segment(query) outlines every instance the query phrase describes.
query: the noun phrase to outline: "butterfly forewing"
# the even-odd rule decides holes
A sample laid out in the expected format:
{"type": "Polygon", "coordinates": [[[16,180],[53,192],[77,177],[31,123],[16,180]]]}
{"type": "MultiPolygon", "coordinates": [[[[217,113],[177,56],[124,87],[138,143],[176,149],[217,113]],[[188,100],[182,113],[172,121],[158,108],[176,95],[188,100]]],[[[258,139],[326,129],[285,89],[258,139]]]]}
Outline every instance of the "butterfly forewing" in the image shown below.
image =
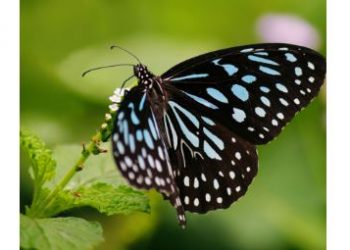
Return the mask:
{"type": "Polygon", "coordinates": [[[124,98],[116,115],[112,140],[113,152],[116,163],[123,176],[133,185],[140,188],[147,189],[154,188],[161,192],[177,209],[178,217],[181,225],[185,225],[185,217],[184,212],[179,195],[179,190],[175,183],[169,158],[164,141],[161,137],[161,133],[149,100],[148,94],[143,88],[138,86],[132,89],[124,98]]]}
{"type": "Polygon", "coordinates": [[[118,167],[124,176],[128,179],[130,183],[138,187],[149,189],[153,187],[158,189],[170,191],[170,179],[168,171],[168,165],[166,157],[166,151],[162,141],[159,135],[159,131],[147,97],[147,93],[143,91],[138,87],[131,90],[127,95],[121,105],[116,117],[112,140],[113,150],[116,162],[118,167]]]}
{"type": "Polygon", "coordinates": [[[168,150],[170,158],[175,170],[174,173],[184,207],[187,211],[202,213],[215,209],[227,207],[244,194],[257,172],[257,158],[255,146],[245,141],[219,123],[205,112],[201,111],[201,106],[195,103],[186,95],[171,86],[167,86],[166,89],[169,95],[168,108],[164,120],[168,142],[170,146],[168,150]]]}
{"type": "Polygon", "coordinates": [[[261,44],[227,49],[213,52],[190,59],[174,67],[162,75],[164,81],[169,82],[189,96],[194,101],[210,112],[215,119],[240,136],[254,144],[264,144],[276,137],[284,126],[293,118],[295,114],[308,104],[317,94],[324,80],[325,70],[325,60],[317,53],[304,47],[282,44],[261,44]]]}

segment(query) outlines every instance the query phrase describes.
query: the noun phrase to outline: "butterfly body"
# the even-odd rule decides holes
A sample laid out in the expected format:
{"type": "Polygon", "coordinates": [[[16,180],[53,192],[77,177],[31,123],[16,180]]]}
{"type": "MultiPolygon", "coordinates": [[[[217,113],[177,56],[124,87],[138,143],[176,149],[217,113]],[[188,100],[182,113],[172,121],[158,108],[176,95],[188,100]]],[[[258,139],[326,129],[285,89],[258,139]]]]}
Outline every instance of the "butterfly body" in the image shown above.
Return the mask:
{"type": "Polygon", "coordinates": [[[138,79],[138,85],[130,90],[121,103],[116,117],[112,139],[114,157],[118,167],[125,178],[134,186],[146,189],[156,188],[176,208],[180,224],[185,226],[185,211],[201,213],[220,208],[226,208],[246,193],[249,185],[257,173],[258,159],[255,145],[267,143],[277,136],[285,125],[316,96],[323,82],[325,74],[325,62],[322,56],[311,50],[303,47],[285,44],[257,44],[215,51],[190,59],[175,66],[160,76],[153,75],[143,64],[134,65],[134,74],[138,79]]]}

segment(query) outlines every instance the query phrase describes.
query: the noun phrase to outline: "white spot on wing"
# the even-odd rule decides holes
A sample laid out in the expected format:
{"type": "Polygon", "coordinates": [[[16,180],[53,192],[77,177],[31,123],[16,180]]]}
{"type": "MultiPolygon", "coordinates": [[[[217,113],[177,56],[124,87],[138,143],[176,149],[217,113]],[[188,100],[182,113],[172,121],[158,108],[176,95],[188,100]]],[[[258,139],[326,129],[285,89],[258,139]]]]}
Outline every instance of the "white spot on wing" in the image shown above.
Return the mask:
{"type": "Polygon", "coordinates": [[[316,69],[315,68],[314,64],[312,62],[308,62],[308,67],[312,70],[316,69]]]}
{"type": "Polygon", "coordinates": [[[193,183],[194,188],[198,188],[199,186],[199,182],[196,176],[194,179],[194,185],[193,183]]]}
{"type": "Polygon", "coordinates": [[[187,176],[185,176],[183,180],[184,181],[184,185],[187,187],[189,187],[189,182],[190,184],[189,177],[187,176]]]}
{"type": "Polygon", "coordinates": [[[213,185],[215,189],[219,189],[219,184],[217,180],[218,179],[214,179],[213,181],[213,185]]]}
{"type": "Polygon", "coordinates": [[[230,171],[229,174],[230,178],[233,180],[235,178],[235,174],[234,171],[230,171]]]}
{"type": "Polygon", "coordinates": [[[195,207],[199,206],[199,200],[200,199],[196,198],[194,200],[194,206],[197,206],[195,207]]]}
{"type": "Polygon", "coordinates": [[[205,198],[207,202],[210,202],[211,200],[211,195],[208,193],[206,193],[205,198]]]}

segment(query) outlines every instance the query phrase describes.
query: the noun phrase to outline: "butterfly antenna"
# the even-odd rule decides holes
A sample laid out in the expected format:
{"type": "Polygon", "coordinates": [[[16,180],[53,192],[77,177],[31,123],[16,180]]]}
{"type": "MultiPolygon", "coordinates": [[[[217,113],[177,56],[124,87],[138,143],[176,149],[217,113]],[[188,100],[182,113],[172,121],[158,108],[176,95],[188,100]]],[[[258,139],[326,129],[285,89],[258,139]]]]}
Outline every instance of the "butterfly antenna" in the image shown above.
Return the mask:
{"type": "Polygon", "coordinates": [[[134,74],[132,75],[125,80],[123,82],[119,90],[119,93],[121,96],[122,92],[122,91],[125,85],[128,81],[134,77],[136,76],[134,74]]]}
{"type": "Polygon", "coordinates": [[[142,63],[138,57],[134,54],[126,49],[123,48],[117,45],[113,45],[109,48],[111,49],[118,48],[121,50],[122,50],[127,53],[133,57],[141,64],[142,64],[142,63]]]}
{"type": "Polygon", "coordinates": [[[99,70],[102,69],[115,67],[122,66],[132,66],[132,67],[135,65],[131,64],[115,64],[113,65],[102,66],[100,67],[92,68],[82,73],[82,77],[83,77],[87,74],[93,71],[99,70]]]}

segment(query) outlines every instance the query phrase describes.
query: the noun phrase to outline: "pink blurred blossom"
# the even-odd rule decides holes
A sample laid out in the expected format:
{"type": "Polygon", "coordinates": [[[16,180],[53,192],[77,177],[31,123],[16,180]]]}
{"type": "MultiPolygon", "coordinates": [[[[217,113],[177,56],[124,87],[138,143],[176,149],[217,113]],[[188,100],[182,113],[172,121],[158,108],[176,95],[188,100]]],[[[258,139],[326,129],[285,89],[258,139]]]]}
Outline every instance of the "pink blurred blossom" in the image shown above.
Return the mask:
{"type": "Polygon", "coordinates": [[[296,44],[304,46],[315,49],[318,49],[320,45],[320,39],[319,35],[317,31],[311,24],[299,17],[293,15],[275,14],[268,14],[261,17],[257,22],[257,31],[259,35],[264,42],[279,42],[296,44]]]}

